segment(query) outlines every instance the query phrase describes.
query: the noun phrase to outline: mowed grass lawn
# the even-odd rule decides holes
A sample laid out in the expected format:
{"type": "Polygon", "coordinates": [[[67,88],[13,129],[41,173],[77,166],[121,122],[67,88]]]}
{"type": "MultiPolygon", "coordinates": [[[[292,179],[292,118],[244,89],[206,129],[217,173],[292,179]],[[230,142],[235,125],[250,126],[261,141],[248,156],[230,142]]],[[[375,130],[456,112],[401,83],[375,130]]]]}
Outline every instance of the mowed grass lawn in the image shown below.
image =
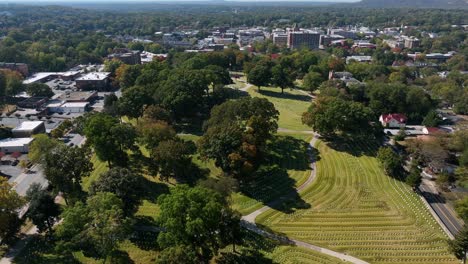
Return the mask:
{"type": "Polygon", "coordinates": [[[284,89],[284,94],[281,94],[281,88],[261,87],[260,93],[256,87],[252,87],[248,89],[248,93],[253,97],[265,98],[274,104],[276,109],[280,112],[278,124],[280,128],[302,131],[300,130],[311,130],[311,128],[302,124],[301,118],[303,113],[306,111],[311,104],[311,98],[300,91],[296,89],[284,89]]]}
{"type": "Polygon", "coordinates": [[[323,142],[318,141],[319,156],[317,177],[313,184],[300,195],[311,207],[307,209],[299,209],[292,213],[285,213],[274,210],[267,211],[256,219],[258,223],[290,237],[349,254],[373,263],[460,263],[448,252],[447,237],[438,224],[432,217],[418,196],[405,183],[385,175],[374,155],[376,147],[364,142],[339,144],[341,151],[335,150],[323,142]]]}

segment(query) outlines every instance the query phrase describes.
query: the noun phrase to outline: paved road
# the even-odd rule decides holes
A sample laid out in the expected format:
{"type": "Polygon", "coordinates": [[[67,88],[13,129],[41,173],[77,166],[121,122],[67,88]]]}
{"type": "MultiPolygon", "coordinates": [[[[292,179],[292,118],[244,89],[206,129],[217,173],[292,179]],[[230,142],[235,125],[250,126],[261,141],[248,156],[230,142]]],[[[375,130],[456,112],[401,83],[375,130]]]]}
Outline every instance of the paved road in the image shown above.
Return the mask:
{"type": "MultiPolygon", "coordinates": [[[[298,240],[288,238],[283,236],[279,236],[275,234],[270,233],[256,226],[255,221],[256,217],[262,213],[272,208],[272,206],[276,205],[282,202],[284,198],[289,196],[292,194],[288,194],[283,197],[280,197],[276,200],[269,203],[263,207],[247,215],[243,216],[241,224],[247,229],[263,236],[269,237],[284,243],[301,247],[305,248],[346,261],[357,264],[369,264],[369,263],[357,258],[350,256],[346,254],[334,251],[314,245],[298,240]]],[[[310,162],[311,172],[307,181],[297,188],[296,187],[296,192],[299,192],[305,189],[311,185],[316,177],[316,161],[314,156],[310,155],[310,162]]],[[[316,133],[313,138],[310,142],[308,148],[310,153],[314,147],[316,143],[318,136],[316,133]]]]}
{"type": "Polygon", "coordinates": [[[448,203],[447,203],[438,195],[436,190],[425,181],[423,181],[419,188],[421,190],[422,194],[437,215],[453,236],[454,236],[463,228],[463,223],[458,219],[457,215],[448,203]]]}

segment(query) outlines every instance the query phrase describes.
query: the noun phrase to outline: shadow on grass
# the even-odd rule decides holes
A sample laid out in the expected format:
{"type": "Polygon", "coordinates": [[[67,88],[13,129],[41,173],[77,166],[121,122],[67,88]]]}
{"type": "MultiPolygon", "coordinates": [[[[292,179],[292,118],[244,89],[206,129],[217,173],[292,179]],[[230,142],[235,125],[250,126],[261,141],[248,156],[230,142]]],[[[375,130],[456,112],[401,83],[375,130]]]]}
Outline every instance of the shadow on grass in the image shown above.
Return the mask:
{"type": "Polygon", "coordinates": [[[239,251],[241,252],[233,252],[221,253],[221,255],[216,261],[216,263],[223,264],[271,264],[276,263],[272,260],[267,258],[261,253],[255,250],[247,249],[243,249],[239,251]]]}
{"type": "Polygon", "coordinates": [[[33,235],[27,244],[19,253],[14,259],[14,263],[23,264],[76,264],[80,263],[71,253],[63,252],[55,252],[55,244],[50,240],[43,236],[39,235],[33,235]]]}
{"type": "Polygon", "coordinates": [[[274,209],[287,213],[291,213],[298,209],[306,209],[311,206],[301,198],[296,189],[296,182],[288,175],[288,170],[306,171],[310,169],[311,153],[315,153],[314,159],[318,158],[316,150],[310,147],[307,142],[288,136],[276,136],[268,145],[265,165],[261,166],[254,174],[250,180],[246,181],[240,182],[240,191],[246,195],[269,206],[274,209]]]}
{"type": "Polygon", "coordinates": [[[351,155],[356,157],[365,156],[372,156],[372,157],[376,156],[379,146],[379,142],[374,139],[370,139],[357,136],[341,135],[333,135],[335,136],[323,137],[321,138],[326,142],[329,147],[339,152],[345,152],[351,155]]]}
{"type": "Polygon", "coordinates": [[[169,187],[165,184],[152,181],[144,177],[142,177],[142,181],[143,193],[141,197],[142,200],[147,200],[151,202],[156,203],[157,202],[157,198],[162,194],[168,194],[169,192],[169,187]]]}
{"type": "Polygon", "coordinates": [[[278,88],[277,90],[279,90],[277,92],[266,90],[264,90],[256,91],[265,96],[266,96],[283,99],[295,100],[300,101],[311,102],[311,97],[306,95],[300,94],[292,94],[287,92],[289,91],[285,89],[283,94],[281,93],[281,89],[278,88]]]}
{"type": "Polygon", "coordinates": [[[139,248],[143,250],[149,251],[150,250],[159,250],[158,244],[157,241],[158,232],[154,232],[157,228],[156,227],[151,230],[151,226],[144,226],[145,228],[141,227],[134,231],[130,239],[131,242],[139,248]]]}
{"type": "Polygon", "coordinates": [[[110,263],[115,264],[131,264],[135,263],[130,257],[128,253],[120,250],[115,250],[111,255],[109,258],[110,258],[110,263]]]}

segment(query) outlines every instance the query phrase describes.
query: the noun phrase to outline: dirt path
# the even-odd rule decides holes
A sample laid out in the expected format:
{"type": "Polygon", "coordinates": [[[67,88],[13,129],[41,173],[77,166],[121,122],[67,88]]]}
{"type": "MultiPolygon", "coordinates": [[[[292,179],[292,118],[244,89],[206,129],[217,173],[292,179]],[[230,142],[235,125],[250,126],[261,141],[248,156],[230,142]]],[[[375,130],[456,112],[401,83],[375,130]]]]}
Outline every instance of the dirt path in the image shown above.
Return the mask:
{"type": "MultiPolygon", "coordinates": [[[[288,194],[269,203],[263,207],[249,214],[242,217],[242,226],[247,229],[263,236],[269,237],[284,243],[301,247],[305,248],[346,261],[357,264],[369,264],[369,263],[357,258],[350,256],[346,254],[334,251],[304,242],[299,240],[291,239],[283,236],[279,236],[275,234],[270,233],[256,226],[255,221],[256,217],[282,202],[284,198],[289,196],[292,194],[288,194]]],[[[296,192],[298,193],[310,186],[316,178],[316,161],[314,156],[310,155],[310,164],[311,172],[308,179],[303,184],[296,188],[296,192]]],[[[310,142],[308,148],[310,154],[316,143],[318,138],[318,135],[314,133],[314,137],[310,142]]]]}

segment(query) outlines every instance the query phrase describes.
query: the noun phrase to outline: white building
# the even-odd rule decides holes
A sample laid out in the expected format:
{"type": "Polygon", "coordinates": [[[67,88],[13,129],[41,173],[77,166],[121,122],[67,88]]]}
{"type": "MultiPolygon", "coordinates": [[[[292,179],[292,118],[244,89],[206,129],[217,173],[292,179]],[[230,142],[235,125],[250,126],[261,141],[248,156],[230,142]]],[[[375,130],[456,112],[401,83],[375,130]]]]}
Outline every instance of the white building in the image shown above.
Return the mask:
{"type": "Polygon", "coordinates": [[[0,140],[0,151],[6,153],[20,152],[21,153],[28,153],[30,144],[35,139],[33,138],[6,138],[8,139],[4,139],[0,140]]]}
{"type": "Polygon", "coordinates": [[[46,132],[45,125],[43,121],[27,121],[23,122],[18,126],[13,129],[12,128],[12,133],[15,138],[22,138],[29,137],[35,134],[45,133],[46,132]]]}
{"type": "Polygon", "coordinates": [[[56,101],[50,103],[46,106],[49,113],[83,113],[87,111],[88,109],[89,103],[87,102],[70,102],[56,101]]]}

